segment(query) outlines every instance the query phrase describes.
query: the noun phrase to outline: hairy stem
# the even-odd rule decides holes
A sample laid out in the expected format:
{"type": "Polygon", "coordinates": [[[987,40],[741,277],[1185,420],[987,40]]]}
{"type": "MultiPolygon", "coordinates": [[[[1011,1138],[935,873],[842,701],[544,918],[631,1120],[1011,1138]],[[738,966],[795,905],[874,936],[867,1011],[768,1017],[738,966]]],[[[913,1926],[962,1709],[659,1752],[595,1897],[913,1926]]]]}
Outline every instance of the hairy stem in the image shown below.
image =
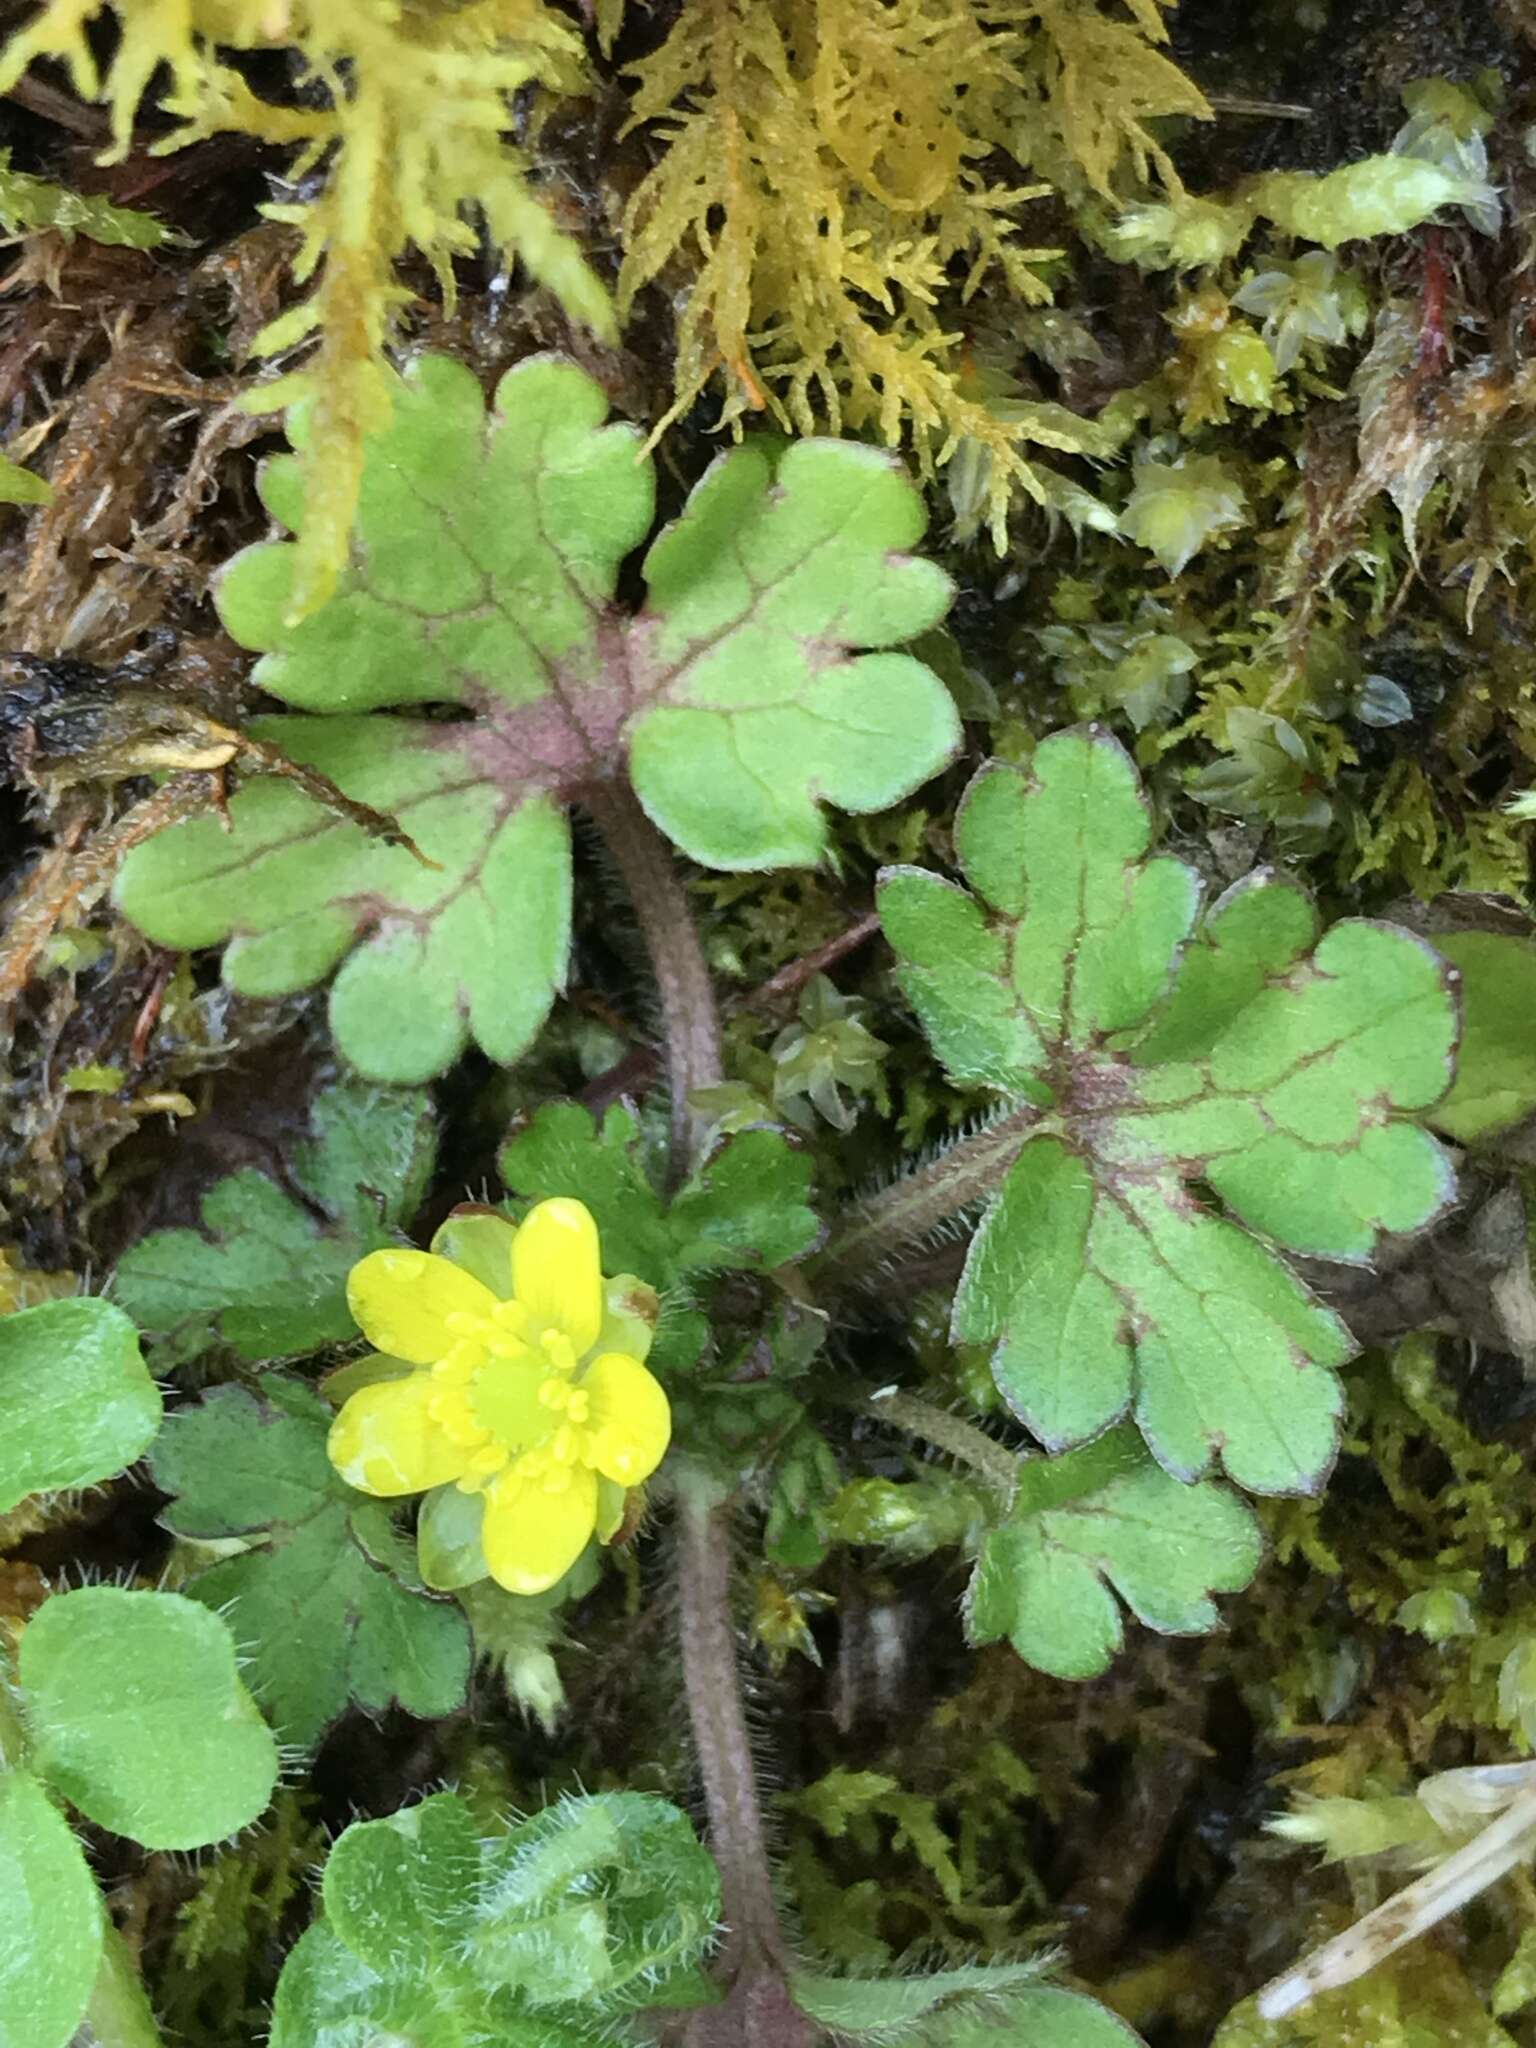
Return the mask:
{"type": "Polygon", "coordinates": [[[832,1237],[809,1268],[816,1278],[844,1287],[870,1282],[892,1255],[924,1237],[948,1219],[972,1207],[995,1190],[1044,1112],[1024,1104],[972,1135],[955,1143],[941,1156],[867,1199],[832,1237]]]}
{"type": "Polygon", "coordinates": [[[1012,1493],[1018,1474],[1018,1461],[1006,1447],[961,1417],[910,1394],[893,1388],[853,1398],[848,1404],[869,1417],[890,1424],[970,1465],[990,1488],[1007,1500],[1012,1493]]]}
{"type": "Polygon", "coordinates": [[[164,2048],[164,2041],[126,1943],[109,1919],[106,1925],[100,1964],[86,2013],[87,2038],[98,2048],[164,2048]]]}
{"type": "Polygon", "coordinates": [[[673,853],[626,784],[613,782],[591,785],[581,798],[622,876],[644,938],[661,1000],[666,1063],[672,1102],[673,1177],[680,1178],[702,1133],[688,1106],[691,1092],[719,1081],[721,1069],[719,1018],[711,979],[673,853]]]}
{"type": "Polygon", "coordinates": [[[755,1965],[782,1965],[783,1941],[770,1882],[767,1847],[742,1694],[730,1605],[731,1505],[728,1495],[701,1474],[684,1472],[678,1487],[678,1558],[682,1662],[715,1854],[721,1875],[724,1917],[728,1928],[726,1958],[731,1976],[755,1965]]]}

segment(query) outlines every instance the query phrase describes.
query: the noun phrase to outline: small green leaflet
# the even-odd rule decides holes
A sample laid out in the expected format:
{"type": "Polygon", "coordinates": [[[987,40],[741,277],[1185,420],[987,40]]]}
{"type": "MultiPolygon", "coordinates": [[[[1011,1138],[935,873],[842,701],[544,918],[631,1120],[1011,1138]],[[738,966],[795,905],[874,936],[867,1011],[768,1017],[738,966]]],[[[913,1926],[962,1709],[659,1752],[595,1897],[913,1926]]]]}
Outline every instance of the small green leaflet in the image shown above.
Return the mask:
{"type": "Polygon", "coordinates": [[[438,1794],[383,1820],[360,1823],[343,1832],[327,1861],[323,1889],[325,1920],[302,1937],[283,1972],[276,1997],[273,2048],[352,2048],[384,2029],[405,2048],[433,2048],[447,2040],[496,2042],[510,2048],[580,2048],[614,2039],[614,2015],[651,2004],[705,1951],[719,1914],[719,1876],[684,1815],[657,1798],[622,1793],[564,1800],[499,1836],[484,1840],[468,1807],[454,1794],[438,1794]]]}
{"type": "Polygon", "coordinates": [[[927,1977],[856,1979],[798,1973],[790,1980],[796,2003],[806,2014],[836,2031],[836,2038],[894,2044],[905,2039],[937,2048],[1001,2048],[1011,2041],[1033,2048],[1137,2048],[1138,2037],[1112,2013],[1089,1998],[1037,1982],[1043,1965],[1033,1962],[1014,1965],[958,1968],[927,1977]],[[944,2015],[940,2032],[911,2030],[934,2013],[944,2015]]]}
{"type": "Polygon", "coordinates": [[[663,1311],[651,1364],[679,1370],[695,1362],[707,1335],[707,1322],[690,1304],[698,1282],[709,1273],[730,1270],[766,1271],[806,1255],[821,1232],[810,1202],[812,1161],[776,1130],[753,1128],[724,1138],[668,1203],[656,1192],[642,1159],[639,1128],[632,1112],[621,1104],[609,1108],[601,1124],[577,1103],[544,1105],[502,1148],[498,1164],[507,1187],[530,1202],[559,1195],[584,1201],[599,1222],[606,1269],[633,1273],[663,1295],[663,1311]]]}
{"type": "Polygon", "coordinates": [[[1459,1143],[1470,1144],[1492,1137],[1536,1112],[1536,945],[1527,939],[1493,932],[1462,931],[1435,938],[1435,945],[1460,975],[1464,1025],[1455,1084],[1431,1114],[1434,1125],[1459,1143]]]}
{"type": "Polygon", "coordinates": [[[287,1169],[306,1205],[253,1168],[219,1181],[201,1201],[202,1232],[180,1229],[152,1233],[124,1254],[115,1274],[115,1297],[144,1329],[167,1335],[159,1363],[192,1358],[219,1341],[253,1362],[307,1353],[357,1334],[346,1304],[345,1281],[351,1266],[368,1252],[395,1243],[426,1192],[435,1156],[435,1128],[428,1099],[418,1091],[387,1091],[353,1080],[324,1089],[311,1104],[312,1141],[296,1148],[287,1169]]]}
{"type": "Polygon", "coordinates": [[[17,1670],[32,1766],[47,1785],[98,1824],[155,1849],[194,1849],[230,1837],[258,1817],[270,1800],[279,1768],[276,1742],[238,1675],[235,1643],[221,1618],[180,1595],[101,1585],[55,1595],[44,1603],[22,1633],[17,1670]]]}
{"type": "Polygon", "coordinates": [[[68,2048],[75,2037],[95,1980],[103,1935],[101,1898],[77,1840],[34,1776],[15,1768],[0,1770],[0,2048],[68,2048]]]}
{"type": "Polygon", "coordinates": [[[113,1476],[136,1460],[151,1442],[162,1416],[162,1398],[144,1363],[136,1329],[121,1309],[97,1299],[65,1299],[43,1303],[0,1317],[0,1514],[30,1494],[89,1485],[113,1476]]]}
{"type": "Polygon", "coordinates": [[[0,454],[0,504],[25,505],[37,505],[50,503],[53,489],[47,480],[0,454]]]}
{"type": "Polygon", "coordinates": [[[149,249],[185,240],[150,213],[114,205],[101,194],[87,194],[11,168],[9,150],[0,150],[0,228],[8,237],[52,231],[68,242],[81,233],[100,245],[149,249]]]}
{"type": "Polygon", "coordinates": [[[1129,1412],[1166,1471],[1192,1481],[1218,1461],[1237,1484],[1260,1494],[1315,1490],[1332,1461],[1341,1396],[1335,1370],[1355,1348],[1342,1323],[1314,1299],[1264,1240],[1300,1253],[1361,1263],[1384,1231],[1414,1231],[1442,1211],[1454,1192],[1450,1164],[1436,1141],[1406,1118],[1442,1097],[1452,1076],[1458,1016],[1451,973],[1429,945],[1394,927],[1350,919],[1321,936],[1309,899],[1286,879],[1260,871],[1224,894],[1200,920],[1200,881],[1172,857],[1148,858],[1151,822],[1129,756],[1104,733],[1089,728],[1059,733],[1038,747],[1031,774],[992,764],[974,779],[956,819],[956,848],[975,895],[916,868],[885,871],[878,900],[906,991],[953,1080],[992,1089],[1021,1116],[1021,1149],[973,1240],[953,1312],[956,1341],[994,1342],[994,1376],[1009,1405],[1049,1450],[1084,1443],[1129,1412]],[[1237,1220],[1221,1217],[1196,1197],[1207,1187],[1237,1220]]]}
{"type": "MultiPolygon", "coordinates": [[[[369,444],[351,565],[331,600],[296,626],[288,623],[298,549],[289,542],[253,547],[227,565],[217,593],[222,620],[237,642],[262,652],[253,680],[304,714],[259,720],[252,730],[400,822],[433,866],[320,808],[287,779],[258,778],[233,798],[231,833],[212,817],[178,825],[131,853],[116,888],[123,912],[164,945],[228,945],[225,978],[245,995],[272,996],[311,986],[340,966],[329,1000],[334,1038],[352,1064],[380,1081],[420,1081],[442,1070],[472,1038],[495,1060],[514,1060],[530,1044],[565,976],[572,885],[565,804],[624,772],[658,826],[696,860],[730,870],[815,863],[826,847],[821,803],[865,813],[898,801],[951,757],[960,731],[949,693],[921,661],[890,650],[938,622],[950,598],[944,572],[906,553],[923,531],[921,499],[894,459],[855,443],[805,440],[772,465],[764,450],[744,446],[719,458],[645,556],[646,606],[633,617],[615,603],[617,571],[653,523],[655,478],[635,427],[608,424],[601,389],[570,361],[531,357],[502,378],[489,419],[473,373],[445,357],[421,357],[405,374],[389,426],[369,444]],[[455,720],[410,715],[423,704],[457,707],[455,720]]],[[[266,465],[261,487],[274,518],[294,529],[303,515],[299,471],[292,456],[266,465]]],[[[302,407],[289,424],[297,448],[307,441],[302,407]]]]}
{"type": "Polygon", "coordinates": [[[1190,456],[1177,463],[1146,462],[1134,466],[1133,486],[1118,520],[1121,533],[1152,552],[1169,575],[1177,577],[1192,558],[1214,540],[1245,525],[1251,515],[1242,485],[1218,456],[1190,456]]]}
{"type": "Polygon", "coordinates": [[[223,1615],[250,1661],[251,1682],[283,1740],[310,1745],[351,1700],[378,1711],[394,1700],[424,1719],[447,1714],[463,1700],[471,1662],[468,1623],[457,1605],[427,1598],[369,1559],[398,1560],[381,1504],[364,1501],[337,1476],[325,1453],[331,1411],[307,1387],[281,1375],[266,1375],[261,1398],[233,1385],[216,1388],[195,1405],[172,1413],[150,1459],[156,1484],[176,1497],[161,1519],[178,1535],[211,1540],[245,1535],[253,1546],[189,1580],[186,1595],[223,1615]]]}
{"type": "Polygon", "coordinates": [[[1102,1674],[1123,1644],[1123,1624],[1112,1586],[1140,1622],[1162,1633],[1205,1634],[1218,1624],[1211,1591],[1238,1591],[1252,1579],[1263,1547],[1254,1517],[1239,1499],[1211,1480],[1188,1484],[1171,1477],[1147,1455],[1133,1428],[1119,1427],[1091,1444],[1055,1458],[1025,1459],[1006,1519],[985,1536],[967,1598],[968,1633],[975,1643],[1007,1638],[1024,1661],[1056,1677],[1081,1680],[1102,1674]]]}

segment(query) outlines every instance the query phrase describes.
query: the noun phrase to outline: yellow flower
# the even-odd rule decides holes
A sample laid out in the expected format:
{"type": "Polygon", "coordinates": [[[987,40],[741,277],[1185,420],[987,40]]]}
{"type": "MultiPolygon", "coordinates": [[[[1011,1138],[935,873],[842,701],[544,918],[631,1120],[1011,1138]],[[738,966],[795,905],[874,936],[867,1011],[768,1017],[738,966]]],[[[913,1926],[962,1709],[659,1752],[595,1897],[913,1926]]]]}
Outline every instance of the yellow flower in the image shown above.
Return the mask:
{"type": "Polygon", "coordinates": [[[564,1575],[596,1532],[607,1541],[621,1520],[624,1489],[642,1483],[659,1465],[670,1439],[670,1410],[664,1390],[643,1364],[656,1298],[638,1282],[603,1282],[597,1228],[587,1208],[572,1199],[540,1202],[518,1229],[489,1213],[451,1221],[433,1242],[460,1251],[460,1260],[415,1250],[375,1251],[351,1270],[347,1294],[354,1319],[397,1374],[363,1385],[346,1400],[329,1434],[330,1460],[351,1486],[380,1497],[402,1496],[448,1485],[485,1497],[481,1542],[490,1576],[515,1594],[541,1593],[564,1575]]]}

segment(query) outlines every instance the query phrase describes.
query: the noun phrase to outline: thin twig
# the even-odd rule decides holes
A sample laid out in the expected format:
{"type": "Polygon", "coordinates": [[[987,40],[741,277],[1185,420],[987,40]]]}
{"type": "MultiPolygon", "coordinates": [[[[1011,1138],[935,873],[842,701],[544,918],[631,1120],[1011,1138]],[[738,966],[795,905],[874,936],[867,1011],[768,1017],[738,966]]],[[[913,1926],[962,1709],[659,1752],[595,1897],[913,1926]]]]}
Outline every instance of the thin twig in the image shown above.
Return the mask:
{"type": "Polygon", "coordinates": [[[1465,1845],[1260,1991],[1255,2004],[1262,2019],[1277,2020],[1299,2009],[1321,1992],[1355,1981],[1477,1895],[1531,1854],[1536,1842],[1536,1786],[1519,1791],[1502,1813],[1465,1845]]]}
{"type": "Polygon", "coordinates": [[[29,112],[68,130],[97,147],[103,146],[110,137],[110,122],[103,111],[86,107],[65,92],[36,78],[23,77],[10,87],[4,96],[29,112]]]}
{"type": "Polygon", "coordinates": [[[753,990],[737,999],[731,1007],[735,1009],[770,1009],[795,997],[808,982],[880,931],[881,923],[878,913],[871,910],[832,938],[787,964],[753,990]]]}

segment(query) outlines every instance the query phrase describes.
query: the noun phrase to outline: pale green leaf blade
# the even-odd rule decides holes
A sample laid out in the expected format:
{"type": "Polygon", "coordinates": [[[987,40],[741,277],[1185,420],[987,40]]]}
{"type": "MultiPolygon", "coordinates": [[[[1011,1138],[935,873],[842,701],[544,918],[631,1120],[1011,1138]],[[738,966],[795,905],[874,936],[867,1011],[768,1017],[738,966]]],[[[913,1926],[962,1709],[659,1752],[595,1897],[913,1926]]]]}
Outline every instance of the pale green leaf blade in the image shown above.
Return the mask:
{"type": "Polygon", "coordinates": [[[0,1772],[0,2048],[68,2048],[81,2021],[95,1978],[104,1933],[101,1899],[81,1849],[64,1819],[31,1774],[15,1768],[0,1772]]]}
{"type": "Polygon", "coordinates": [[[45,1302],[0,1318],[0,1514],[30,1494],[89,1485],[111,1477],[135,1461],[148,1446],[161,1420],[162,1398],[144,1363],[135,1326],[119,1308],[94,1298],[45,1302]]]}
{"type": "Polygon", "coordinates": [[[1469,931],[1436,936],[1434,946],[1459,976],[1464,1025],[1454,1085],[1430,1113],[1430,1121],[1455,1141],[1472,1145],[1522,1121],[1536,1110],[1536,947],[1528,941],[1503,934],[1469,931]]]}
{"type": "Polygon", "coordinates": [[[457,1796],[439,1793],[383,1819],[353,1824],[337,1839],[324,1869],[323,1897],[328,1923],[353,1954],[382,1975],[433,1977],[448,1984],[463,1975],[463,1948],[476,1920],[481,1878],[481,1842],[469,1809],[457,1796]]]}
{"type": "Polygon", "coordinates": [[[959,743],[959,722],[949,693],[928,668],[911,656],[853,651],[890,647],[935,625],[949,602],[949,581],[937,567],[906,553],[923,532],[921,499],[894,459],[858,444],[809,440],[789,449],[775,475],[764,451],[749,446],[722,457],[694,490],[681,518],[658,538],[647,559],[648,607],[637,624],[631,665],[640,705],[630,727],[631,775],[646,810],[685,851],[712,866],[743,870],[817,861],[826,844],[820,802],[863,813],[893,804],[944,764],[959,743]]]}
{"type": "Polygon", "coordinates": [[[1355,1344],[1338,1318],[1315,1301],[1278,1258],[1231,1223],[1175,1201],[1169,1188],[1148,1187],[1128,1192],[1122,1206],[1102,1201],[1096,1215],[1090,1253],[1098,1271],[1113,1276],[1137,1322],[1135,1417],[1156,1457],[1174,1476],[1192,1481],[1217,1460],[1238,1485],[1261,1494],[1317,1491],[1333,1462],[1343,1401],[1335,1370],[1354,1354],[1355,1344]]]}
{"type": "MultiPolygon", "coordinates": [[[[416,702],[475,702],[488,689],[506,706],[532,705],[548,698],[556,665],[565,687],[598,677],[597,624],[622,559],[643,537],[652,517],[653,480],[632,426],[603,424],[608,406],[598,386],[572,363],[546,356],[527,358],[502,379],[489,417],[473,372],[449,358],[426,355],[409,366],[397,391],[390,424],[368,445],[351,562],[330,601],[298,624],[287,624],[296,551],[291,543],[266,544],[235,557],[217,589],[221,615],[237,641],[264,652],[255,679],[273,695],[302,708],[334,713],[416,702]]],[[[285,459],[264,481],[268,504],[290,525],[299,517],[293,464],[285,459]]],[[[298,446],[306,433],[302,415],[289,424],[298,446]]]]}
{"type": "Polygon", "coordinates": [[[287,1958],[275,1993],[271,2048],[381,2048],[444,2048],[447,2043],[493,2048],[595,2048],[595,2035],[587,2029],[572,2029],[546,2015],[519,2015],[508,2002],[480,1989],[409,1974],[381,1975],[358,1957],[322,1922],[304,1931],[287,1958]]]}
{"type": "Polygon", "coordinates": [[[992,1369],[1004,1397],[1041,1441],[1056,1449],[1092,1437],[1124,1413],[1132,1398],[1133,1352],[1127,1310],[1119,1293],[1096,1265],[1089,1250],[1099,1197],[1091,1168],[1054,1138],[1039,1138],[1026,1145],[974,1237],[955,1302],[953,1333],[958,1342],[998,1341],[992,1369]]]}
{"type": "Polygon", "coordinates": [[[1204,1057],[1236,1016],[1271,981],[1285,975],[1316,942],[1319,920],[1309,897],[1290,880],[1261,869],[1234,885],[1212,904],[1199,931],[1182,956],[1169,996],[1146,1030],[1133,1041],[1135,1063],[1143,1065],[1204,1057]]]}
{"type": "Polygon", "coordinates": [[[1455,1188],[1449,1161],[1430,1135],[1399,1118],[1431,1108],[1446,1092],[1454,1071],[1459,1022],[1453,981],[1443,960],[1427,944],[1399,928],[1350,919],[1333,927],[1315,948],[1308,968],[1260,990],[1231,1022],[1208,1056],[1211,1086],[1223,1096],[1251,1098],[1271,1131],[1261,1142],[1210,1164],[1206,1176],[1225,1201],[1250,1224],[1297,1251],[1363,1260],[1383,1232],[1420,1228],[1446,1207],[1455,1188]]]}
{"type": "Polygon", "coordinates": [[[1261,1538],[1251,1513],[1237,1497],[1215,1483],[1182,1484],[1149,1458],[1132,1429],[1120,1428],[1093,1444],[1059,1458],[1026,1460],[1006,1521],[985,1540],[967,1599],[968,1626],[974,1641],[1008,1638],[1024,1660],[1058,1677],[1083,1679],[1106,1670],[1122,1641],[1122,1623],[1111,1587],[1141,1623],[1165,1634],[1207,1634],[1219,1621],[1211,1594],[1245,1587],[1260,1563],[1261,1538]]]}
{"type": "Polygon", "coordinates": [[[976,887],[1015,920],[1010,968],[1016,1002],[1027,1013],[1042,1041],[1080,1045],[1139,1022],[1166,987],[1198,906],[1199,884],[1192,871],[1166,857],[1146,861],[1152,823],[1129,756],[1106,733],[1087,728],[1054,735],[1038,747],[1028,776],[997,764],[982,770],[964,799],[957,827],[957,848],[976,887]]]}
{"type": "MultiPolygon", "coordinates": [[[[161,945],[226,946],[225,979],[245,996],[290,995],[335,974],[329,1017],[340,1051],[366,1077],[416,1082],[443,1070],[471,1041],[505,1064],[528,1048],[564,979],[570,931],[569,847],[561,804],[628,770],[647,808],[686,850],[717,865],[750,869],[822,857],[822,804],[874,811],[905,795],[953,755],[960,725],[947,689],[921,661],[890,649],[936,622],[948,602],[948,579],[907,551],[923,529],[921,497],[893,459],[859,445],[808,441],[788,453],[775,480],[762,450],[741,449],[718,463],[650,554],[651,609],[632,620],[614,602],[618,568],[651,523],[654,481],[632,426],[609,424],[602,389],[569,360],[529,357],[503,378],[488,416],[475,376],[461,363],[427,355],[406,370],[387,424],[368,444],[351,559],[324,604],[295,602],[302,546],[263,542],[228,563],[217,588],[222,619],[237,641],[262,653],[254,680],[314,716],[256,721],[251,735],[326,777],[348,799],[396,821],[412,844],[396,843],[245,758],[227,819],[187,820],[132,851],[115,889],[123,913],[161,945]],[[454,720],[361,714],[428,704],[458,708],[454,720]]],[[[262,491],[276,518],[292,526],[304,516],[297,458],[268,464],[262,491]]],[[[302,451],[309,427],[302,402],[289,417],[290,438],[302,451]]]]}
{"type": "Polygon", "coordinates": [[[514,1988],[533,2003],[546,2004],[577,1998],[626,2007],[650,2003],[646,1989],[696,1961],[713,1937],[720,1911],[719,1873],[686,1816],[663,1800],[636,1793],[612,1793],[560,1801],[514,1829],[488,1852],[480,1924],[475,1937],[475,1965],[484,1980],[514,1988]],[[568,1981],[562,1986],[552,1976],[554,1954],[563,1944],[568,1981]]]}
{"type": "Polygon", "coordinates": [[[1044,1061],[1044,1048],[1033,1021],[1020,1007],[1007,976],[1008,951],[1002,935],[991,927],[983,907],[974,897],[933,875],[914,868],[891,868],[881,872],[876,896],[883,927],[900,960],[898,978],[943,1065],[955,1080],[1029,1092],[1044,1061]]]}
{"type": "MultiPolygon", "coordinates": [[[[1290,1251],[1364,1260],[1384,1233],[1417,1230],[1443,1210],[1453,1194],[1449,1159],[1417,1122],[1445,1092],[1453,1067],[1459,1019],[1451,970],[1421,939],[1390,926],[1348,919],[1318,940],[1314,909],[1292,883],[1261,873],[1225,893],[1198,928],[1196,879],[1179,863],[1151,855],[1151,825],[1129,758],[1092,729],[1059,733],[1039,745],[1028,773],[996,765],[981,771],[961,807],[955,843],[979,898],[917,871],[888,871],[880,904],[908,992],[954,1080],[1000,1086],[1040,1123],[1004,1179],[975,1236],[954,1306],[955,1339],[994,1344],[993,1375],[1013,1411],[1053,1451],[1084,1443],[1129,1411],[1170,1475],[1193,1481],[1219,1460],[1229,1477],[1257,1493],[1314,1491],[1333,1462],[1341,1397],[1334,1371],[1354,1349],[1347,1331],[1258,1239],[1200,1205],[1190,1184],[1213,1190],[1243,1222],[1290,1251]]],[[[1056,1556],[1036,1563],[1066,1600],[1081,1575],[1056,1556]]],[[[1115,1623],[1099,1602],[1098,1636],[1109,1641],[1115,1623]]]]}
{"type": "Polygon", "coordinates": [[[53,494],[52,486],[46,479],[19,465],[0,454],[0,505],[45,505],[51,501],[53,494]]]}
{"type": "Polygon", "coordinates": [[[339,1047],[360,1072],[380,1082],[413,1083],[442,1070],[472,1037],[495,1059],[512,1061],[534,1037],[565,977],[570,921],[569,840],[564,818],[547,797],[495,783],[472,751],[471,729],[384,718],[257,720],[253,733],[333,779],[348,795],[394,817],[434,866],[425,865],[405,846],[387,846],[278,776],[250,782],[231,804],[232,832],[210,816],[175,826],[133,851],[117,880],[116,899],[124,914],[161,944],[194,947],[233,941],[225,958],[225,979],[242,994],[275,997],[315,984],[346,958],[331,994],[331,1022],[339,1047]]]}
{"type": "Polygon", "coordinates": [[[192,1849],[224,1839],[251,1823],[269,1803],[277,1779],[277,1744],[238,1675],[234,1641],[220,1618],[180,1595],[98,1586],[52,1596],[22,1634],[18,1670],[34,1768],[47,1784],[98,1824],[156,1849],[192,1849]]]}

